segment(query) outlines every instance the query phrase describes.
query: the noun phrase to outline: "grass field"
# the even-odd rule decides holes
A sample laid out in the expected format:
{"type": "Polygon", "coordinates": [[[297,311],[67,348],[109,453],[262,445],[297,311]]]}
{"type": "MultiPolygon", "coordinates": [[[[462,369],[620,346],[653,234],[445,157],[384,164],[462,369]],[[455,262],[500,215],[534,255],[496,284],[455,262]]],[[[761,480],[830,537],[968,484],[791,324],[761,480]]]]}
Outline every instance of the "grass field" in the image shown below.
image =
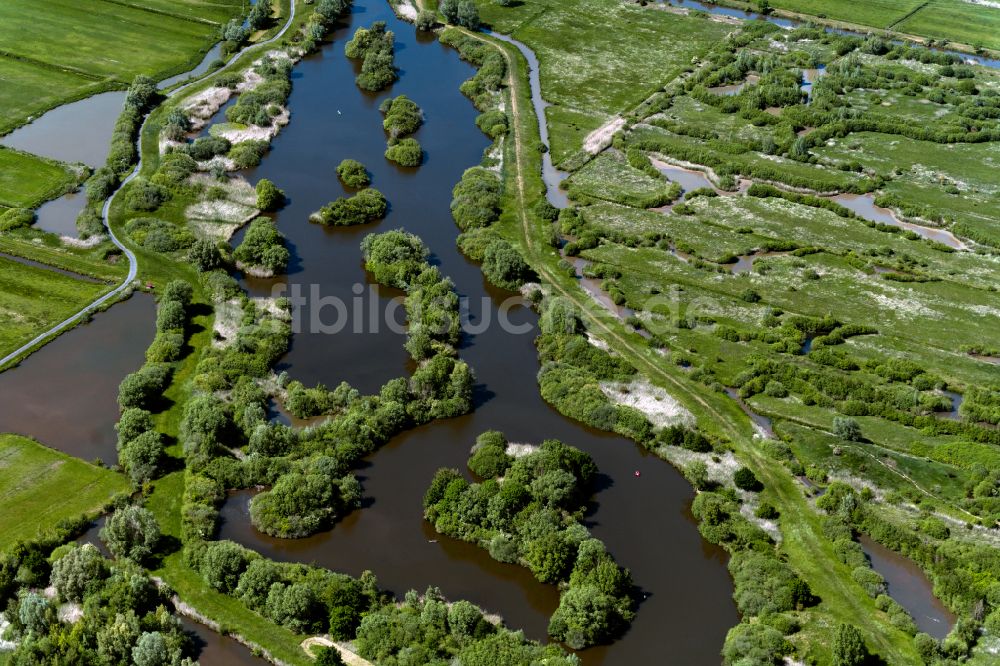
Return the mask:
{"type": "Polygon", "coordinates": [[[108,285],[80,280],[49,270],[26,265],[0,257],[0,356],[6,355],[38,334],[76,312],[109,289],[108,285]]]}
{"type": "Polygon", "coordinates": [[[645,10],[635,5],[597,0],[538,1],[518,3],[503,8],[491,0],[478,3],[481,17],[497,31],[511,35],[531,47],[539,58],[543,95],[554,106],[547,109],[554,161],[558,163],[579,149],[585,136],[613,116],[629,110],[677,76],[698,55],[731,30],[730,26],[707,20],[645,10]]]}
{"type": "Polygon", "coordinates": [[[840,0],[771,0],[770,5],[775,8],[826,18],[879,28],[887,28],[923,4],[925,0],[866,0],[862,2],[844,2],[840,0]]]}
{"type": "Polygon", "coordinates": [[[49,199],[69,191],[78,180],[77,175],[61,163],[0,146],[0,205],[10,207],[34,208],[49,199]]]}
{"type": "Polygon", "coordinates": [[[967,0],[867,0],[863,2],[845,2],[841,0],[770,0],[770,6],[776,9],[864,26],[882,29],[889,29],[905,34],[959,43],[969,46],[980,46],[991,49],[1000,49],[1000,8],[967,0]]]}
{"type": "Polygon", "coordinates": [[[953,41],[973,46],[981,46],[992,49],[1000,49],[1000,8],[973,3],[966,0],[932,0],[911,17],[894,26],[895,30],[906,33],[953,41]]]}
{"type": "Polygon", "coordinates": [[[0,81],[4,81],[4,94],[0,95],[0,132],[7,132],[51,107],[111,88],[123,88],[139,73],[159,79],[192,67],[216,39],[220,25],[242,10],[244,0],[131,0],[127,3],[108,0],[80,3],[73,0],[10,0],[0,4],[0,25],[5,26],[0,39],[0,81]]]}
{"type": "Polygon", "coordinates": [[[4,508],[0,515],[0,550],[4,550],[19,540],[36,537],[52,529],[59,521],[98,511],[115,495],[128,490],[129,484],[125,477],[48,448],[32,440],[13,434],[0,434],[0,499],[4,508]]]}
{"type": "Polygon", "coordinates": [[[124,278],[128,271],[128,263],[108,240],[94,247],[81,248],[65,244],[55,235],[29,228],[16,230],[0,236],[0,252],[35,261],[83,275],[110,282],[117,282],[124,278]]]}

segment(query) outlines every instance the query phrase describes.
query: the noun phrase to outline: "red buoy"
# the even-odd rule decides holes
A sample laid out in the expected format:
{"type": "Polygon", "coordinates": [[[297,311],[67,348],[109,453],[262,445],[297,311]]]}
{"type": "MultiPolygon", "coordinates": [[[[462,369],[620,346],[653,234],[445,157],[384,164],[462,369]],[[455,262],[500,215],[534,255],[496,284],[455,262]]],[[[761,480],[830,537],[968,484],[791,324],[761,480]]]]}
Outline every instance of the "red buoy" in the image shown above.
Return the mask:
{"type": "Polygon", "coordinates": [[[637,469],[634,473],[634,474],[636,477],[640,477],[641,475],[640,471],[638,470],[637,469]]]}

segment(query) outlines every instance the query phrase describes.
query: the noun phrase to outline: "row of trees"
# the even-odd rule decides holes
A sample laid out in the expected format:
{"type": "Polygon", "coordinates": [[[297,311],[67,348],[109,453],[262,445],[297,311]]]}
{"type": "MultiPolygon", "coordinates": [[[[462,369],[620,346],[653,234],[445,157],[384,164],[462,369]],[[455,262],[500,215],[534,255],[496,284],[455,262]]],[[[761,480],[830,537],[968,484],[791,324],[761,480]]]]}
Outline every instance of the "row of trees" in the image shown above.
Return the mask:
{"type": "MultiPolygon", "coordinates": [[[[578,662],[556,646],[542,646],[487,620],[481,609],[466,601],[448,602],[435,587],[420,595],[411,589],[400,603],[379,589],[374,574],[365,571],[358,579],[303,564],[273,562],[233,542],[192,542],[185,552],[186,562],[199,573],[208,586],[241,601],[248,609],[299,634],[325,633],[335,640],[353,641],[360,656],[376,663],[442,663],[457,658],[469,666],[492,666],[499,663],[534,663],[539,660],[554,666],[570,666],[578,662]]],[[[341,663],[324,653],[316,663],[341,663]]]]}
{"type": "Polygon", "coordinates": [[[633,616],[633,588],[629,572],[618,567],[599,540],[593,538],[578,519],[593,489],[596,467],[588,454],[555,440],[547,440],[536,450],[516,459],[508,451],[508,442],[501,432],[489,431],[478,438],[468,465],[484,482],[469,484],[458,470],[439,469],[424,497],[425,517],[440,533],[484,546],[496,560],[524,565],[542,582],[561,585],[560,604],[550,620],[549,634],[577,649],[610,640],[627,626],[633,616]]]}
{"type": "Polygon", "coordinates": [[[13,640],[13,647],[5,654],[6,663],[18,666],[61,663],[132,664],[139,666],[196,666],[197,647],[175,614],[167,591],[159,589],[144,570],[129,559],[108,560],[92,545],[68,544],[57,548],[51,553],[49,562],[41,560],[38,573],[49,577],[36,583],[41,588],[48,582],[56,593],[53,599],[25,584],[8,588],[0,595],[0,606],[9,625],[5,639],[13,640]],[[61,621],[60,602],[70,604],[69,608],[79,611],[80,617],[71,622],[61,621]]]}

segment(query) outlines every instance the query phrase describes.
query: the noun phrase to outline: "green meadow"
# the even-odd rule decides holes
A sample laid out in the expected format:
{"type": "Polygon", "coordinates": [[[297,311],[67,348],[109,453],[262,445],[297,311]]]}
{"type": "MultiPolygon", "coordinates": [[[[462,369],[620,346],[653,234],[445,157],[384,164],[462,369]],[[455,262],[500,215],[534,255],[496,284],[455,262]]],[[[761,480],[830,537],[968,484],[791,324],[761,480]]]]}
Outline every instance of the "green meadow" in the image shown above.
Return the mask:
{"type": "Polygon", "coordinates": [[[0,434],[0,496],[4,509],[0,514],[0,551],[5,550],[18,541],[42,536],[54,529],[59,522],[99,511],[116,495],[128,491],[129,483],[125,477],[46,447],[33,440],[13,434],[0,434]]]}

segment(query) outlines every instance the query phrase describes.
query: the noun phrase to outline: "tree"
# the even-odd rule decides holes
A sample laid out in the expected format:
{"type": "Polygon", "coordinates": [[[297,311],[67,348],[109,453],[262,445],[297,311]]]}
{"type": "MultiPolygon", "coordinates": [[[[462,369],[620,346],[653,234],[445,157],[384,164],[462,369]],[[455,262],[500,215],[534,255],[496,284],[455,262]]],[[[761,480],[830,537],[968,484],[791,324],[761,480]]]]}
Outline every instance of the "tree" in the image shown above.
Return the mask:
{"type": "Polygon", "coordinates": [[[413,167],[419,166],[422,162],[423,153],[420,144],[415,139],[407,137],[388,147],[384,154],[387,159],[402,166],[413,167]]]}
{"type": "Polygon", "coordinates": [[[171,652],[163,635],[157,631],[143,632],[132,651],[132,660],[136,666],[169,666],[173,662],[171,652]]]}
{"type": "Polygon", "coordinates": [[[18,607],[18,619],[23,626],[26,632],[41,636],[47,633],[49,627],[55,619],[55,613],[51,603],[43,595],[33,592],[29,592],[20,597],[18,607]]]}
{"type": "Polygon", "coordinates": [[[100,537],[115,556],[127,558],[139,562],[151,555],[160,537],[160,528],[154,515],[146,509],[135,505],[130,505],[113,512],[100,532],[100,537]]]}
{"type": "Polygon", "coordinates": [[[81,546],[73,546],[70,551],[61,557],[52,564],[52,573],[51,584],[63,599],[80,603],[89,590],[98,587],[107,576],[107,562],[96,549],[88,543],[81,546]]]}
{"type": "Polygon", "coordinates": [[[483,261],[483,271],[491,282],[498,286],[513,290],[519,289],[531,271],[520,254],[510,243],[500,238],[489,243],[485,249],[483,261]]]}
{"type": "Polygon", "coordinates": [[[763,665],[776,665],[784,663],[784,656],[792,652],[792,646],[782,635],[779,631],[761,622],[748,623],[744,622],[731,629],[727,634],[723,649],[724,665],[729,666],[736,666],[744,664],[763,665]]]}
{"type": "Polygon", "coordinates": [[[535,577],[542,582],[557,582],[564,579],[572,562],[574,554],[573,547],[560,532],[550,532],[543,536],[528,543],[525,548],[525,558],[535,577]]]}
{"type": "Polygon", "coordinates": [[[119,448],[125,443],[137,437],[145,432],[153,429],[152,415],[149,411],[138,408],[128,408],[123,411],[119,420],[115,427],[118,434],[118,444],[119,448]]]}
{"type": "Polygon", "coordinates": [[[834,434],[838,437],[850,441],[863,441],[863,435],[859,423],[852,418],[847,417],[835,416],[833,423],[834,434]]]}
{"type": "Polygon", "coordinates": [[[439,10],[449,24],[459,24],[459,0],[442,0],[439,6],[439,10]]]}
{"type": "Polygon", "coordinates": [[[432,30],[436,23],[436,16],[433,11],[424,9],[418,13],[415,23],[418,31],[428,32],[432,30]]]}
{"type": "Polygon", "coordinates": [[[256,193],[256,206],[259,210],[266,211],[272,211],[277,209],[283,202],[285,198],[284,192],[268,179],[264,178],[257,182],[255,189],[256,193]]]}
{"type": "Polygon", "coordinates": [[[556,638],[565,642],[574,649],[579,649],[605,641],[620,628],[620,623],[613,599],[590,585],[582,585],[569,587],[561,596],[559,606],[551,617],[549,625],[549,634],[556,638]]]}
{"type": "Polygon", "coordinates": [[[199,272],[206,272],[218,268],[222,265],[222,257],[217,245],[210,240],[206,239],[199,239],[194,243],[189,251],[189,258],[199,272]]]}
{"type": "Polygon", "coordinates": [[[861,633],[857,627],[844,623],[840,623],[836,631],[833,646],[833,666],[860,666],[866,663],[870,656],[861,633]]]}
{"type": "Polygon", "coordinates": [[[224,593],[229,594],[236,590],[242,574],[254,558],[253,552],[232,541],[217,541],[209,544],[206,549],[202,558],[199,569],[202,576],[211,587],[224,593]]]}
{"type": "Polygon", "coordinates": [[[448,624],[452,633],[461,638],[475,637],[479,632],[483,619],[481,610],[470,602],[463,599],[452,604],[448,611],[448,624]]]}
{"type": "Polygon", "coordinates": [[[167,283],[162,292],[161,300],[175,301],[186,307],[190,304],[193,298],[193,288],[186,280],[173,280],[167,283]]]}
{"type": "Polygon", "coordinates": [[[119,455],[120,462],[127,472],[132,482],[138,486],[156,477],[162,459],[164,446],[160,433],[150,429],[124,444],[119,455]]]}
{"type": "Polygon", "coordinates": [[[261,608],[265,603],[272,585],[282,580],[279,565],[265,558],[258,558],[250,561],[245,570],[239,578],[239,582],[234,592],[235,596],[239,597],[249,608],[261,608]]]}
{"type": "Polygon", "coordinates": [[[161,299],[157,312],[156,328],[159,332],[176,329],[183,329],[187,319],[184,305],[177,301],[173,300],[161,299]]]}
{"type": "Polygon", "coordinates": [[[319,646],[313,652],[316,658],[314,663],[318,666],[345,666],[345,663],[341,657],[339,652],[335,647],[319,646]]]}
{"type": "Polygon", "coordinates": [[[180,426],[179,436],[186,456],[193,458],[200,463],[214,456],[215,451],[223,434],[230,424],[223,401],[213,395],[203,394],[196,396],[187,403],[180,426]]]}
{"type": "Polygon", "coordinates": [[[366,169],[363,164],[356,160],[350,159],[345,159],[340,162],[336,169],[337,175],[344,184],[352,188],[360,188],[367,187],[370,183],[370,178],[366,169]]]}
{"type": "Polygon", "coordinates": [[[457,10],[457,23],[471,30],[477,30],[480,26],[480,19],[478,10],[473,0],[460,0],[457,10]]]}
{"type": "Polygon", "coordinates": [[[506,451],[507,447],[506,440],[501,433],[494,431],[482,434],[478,439],[468,463],[469,468],[479,477],[488,479],[495,478],[504,474],[514,460],[506,451]],[[493,436],[499,434],[499,439],[493,436]]]}
{"type": "Polygon", "coordinates": [[[735,486],[740,489],[751,492],[758,492],[763,489],[763,485],[749,468],[745,467],[740,467],[735,473],[733,478],[735,486]]]}
{"type": "Polygon", "coordinates": [[[131,407],[144,408],[150,405],[154,399],[161,395],[165,388],[171,372],[167,366],[160,364],[147,364],[137,371],[126,376],[119,386],[118,403],[123,410],[131,407]]]}
{"type": "Polygon", "coordinates": [[[322,608],[311,587],[304,583],[297,583],[286,586],[280,583],[275,583],[271,588],[265,606],[265,612],[269,618],[289,628],[298,633],[307,633],[316,629],[320,620],[322,608]]]}

